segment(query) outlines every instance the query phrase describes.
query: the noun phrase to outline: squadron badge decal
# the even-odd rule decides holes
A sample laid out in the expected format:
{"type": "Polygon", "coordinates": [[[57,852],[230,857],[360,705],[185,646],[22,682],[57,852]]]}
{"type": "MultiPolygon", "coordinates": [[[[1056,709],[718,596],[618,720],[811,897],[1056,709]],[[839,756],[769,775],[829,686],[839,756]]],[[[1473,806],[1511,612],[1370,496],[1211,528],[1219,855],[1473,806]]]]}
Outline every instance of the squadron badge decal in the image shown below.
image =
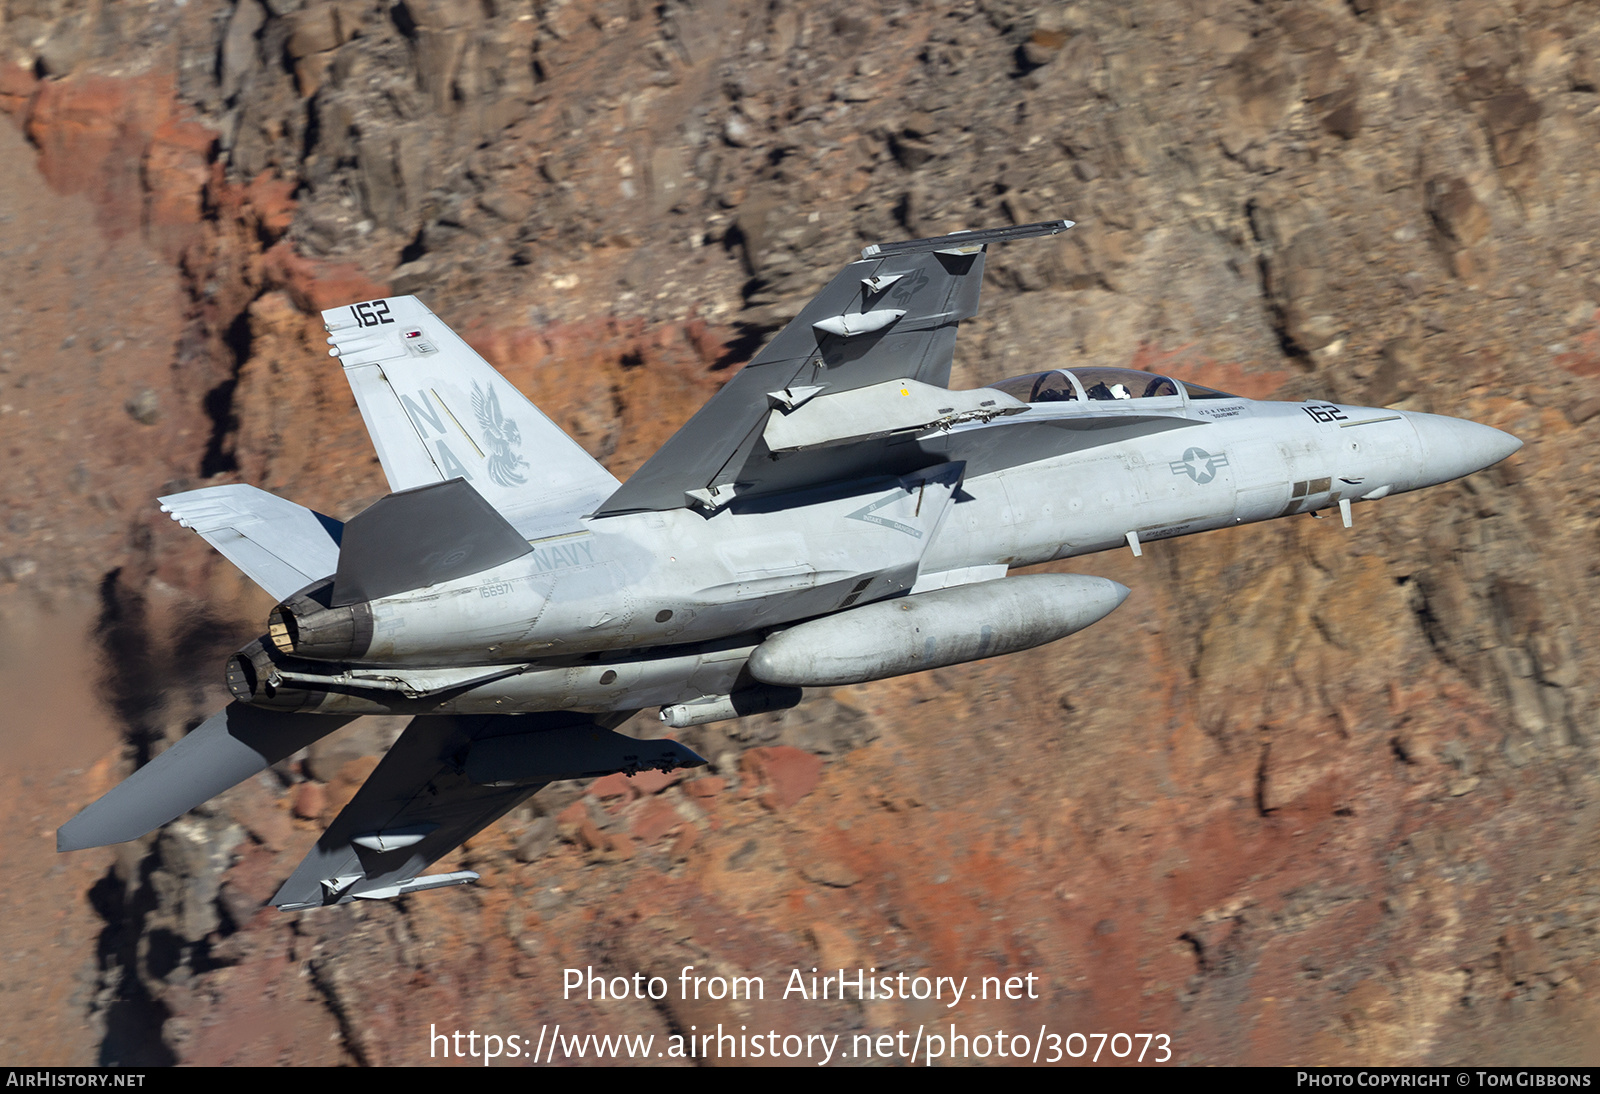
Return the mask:
{"type": "Polygon", "coordinates": [[[517,452],[521,442],[521,434],[516,422],[503,415],[498,397],[492,384],[486,390],[473,382],[473,411],[484,434],[489,477],[497,484],[503,486],[521,485],[526,482],[526,476],[518,473],[518,468],[530,466],[517,452]]]}

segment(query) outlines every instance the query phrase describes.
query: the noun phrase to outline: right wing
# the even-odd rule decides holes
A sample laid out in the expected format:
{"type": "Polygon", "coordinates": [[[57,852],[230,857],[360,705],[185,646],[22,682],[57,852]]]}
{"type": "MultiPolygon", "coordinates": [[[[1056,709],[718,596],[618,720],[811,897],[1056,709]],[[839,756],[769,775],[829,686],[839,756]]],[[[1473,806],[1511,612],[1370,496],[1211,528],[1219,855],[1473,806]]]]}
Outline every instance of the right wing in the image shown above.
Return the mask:
{"type": "Polygon", "coordinates": [[[529,715],[428,716],[414,718],[365,783],[271,901],[284,911],[364,899],[385,899],[430,888],[476,880],[470,871],[421,876],[421,871],[553,780],[644,770],[699,766],[706,761],[671,739],[639,740],[613,732],[633,711],[597,716],[563,711],[529,715]]]}
{"type": "Polygon", "coordinates": [[[823,392],[830,396],[904,378],[942,390],[948,382],[958,321],[977,312],[987,243],[1058,233],[1073,225],[1069,220],[1042,223],[867,247],[861,260],[850,264],[601,506],[596,515],[697,506],[714,509],[731,499],[733,487],[759,468],[763,429],[775,407],[790,411],[823,392]]]}
{"type": "Polygon", "coordinates": [[[393,492],[398,492],[455,478],[464,478],[520,531],[530,536],[564,530],[615,490],[618,481],[415,297],[401,296],[322,311],[333,355],[340,360],[393,492]]]}

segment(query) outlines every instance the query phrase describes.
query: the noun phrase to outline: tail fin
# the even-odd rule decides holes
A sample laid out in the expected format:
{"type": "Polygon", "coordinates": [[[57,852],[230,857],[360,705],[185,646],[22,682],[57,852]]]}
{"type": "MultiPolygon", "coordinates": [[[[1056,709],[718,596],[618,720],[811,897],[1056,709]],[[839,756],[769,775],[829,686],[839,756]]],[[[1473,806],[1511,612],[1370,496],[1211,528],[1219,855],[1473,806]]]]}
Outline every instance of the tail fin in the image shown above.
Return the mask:
{"type": "Polygon", "coordinates": [[[340,359],[393,492],[463,477],[521,532],[547,528],[552,519],[590,514],[618,487],[618,481],[491,367],[414,296],[401,296],[323,311],[333,355],[340,359]]]}

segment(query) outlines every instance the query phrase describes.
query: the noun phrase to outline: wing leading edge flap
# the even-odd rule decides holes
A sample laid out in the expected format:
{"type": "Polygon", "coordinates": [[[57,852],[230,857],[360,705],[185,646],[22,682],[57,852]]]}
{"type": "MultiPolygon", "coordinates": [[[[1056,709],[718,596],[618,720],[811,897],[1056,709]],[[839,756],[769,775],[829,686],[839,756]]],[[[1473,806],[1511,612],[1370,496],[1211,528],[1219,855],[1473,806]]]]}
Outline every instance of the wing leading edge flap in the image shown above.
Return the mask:
{"type": "MultiPolygon", "coordinates": [[[[1042,417],[1020,412],[995,416],[980,396],[972,422],[981,428],[959,421],[961,405],[954,406],[950,422],[932,422],[924,432],[837,439],[827,435],[852,429],[846,415],[819,416],[812,420],[818,425],[821,443],[774,451],[764,443],[746,465],[739,481],[737,496],[748,503],[829,482],[839,482],[883,474],[904,475],[945,462],[964,462],[968,477],[976,477],[1013,467],[1163,431],[1197,426],[1204,422],[1178,414],[1138,414],[1124,411],[1056,417],[1042,417]]],[[[986,389],[946,393],[973,398],[986,389]]],[[[803,404],[802,409],[811,407],[819,398],[803,404]]],[[[735,491],[722,491],[731,498],[735,491]]]]}
{"type": "Polygon", "coordinates": [[[422,870],[492,823],[553,779],[572,775],[608,754],[613,766],[599,765],[607,771],[638,770],[656,760],[683,759],[682,767],[705,763],[690,750],[668,741],[639,741],[610,732],[633,711],[596,716],[562,711],[549,714],[415,717],[364,784],[271,901],[285,911],[365,899],[380,899],[474,879],[469,870],[420,877],[422,870]],[[538,743],[544,744],[544,760],[539,757],[538,743]]]}

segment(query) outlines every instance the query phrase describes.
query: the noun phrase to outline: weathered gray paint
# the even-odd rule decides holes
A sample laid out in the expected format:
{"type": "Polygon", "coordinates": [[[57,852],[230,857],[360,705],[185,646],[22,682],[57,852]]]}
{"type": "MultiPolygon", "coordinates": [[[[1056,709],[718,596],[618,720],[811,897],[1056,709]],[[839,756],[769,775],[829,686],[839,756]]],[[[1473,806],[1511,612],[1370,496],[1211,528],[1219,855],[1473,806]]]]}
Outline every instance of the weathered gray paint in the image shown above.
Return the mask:
{"type": "Polygon", "coordinates": [[[996,391],[945,392],[957,322],[976,311],[986,243],[1062,230],[1057,222],[868,248],[622,487],[412,297],[366,302],[323,314],[395,493],[344,526],[248,487],[209,488],[162,501],[280,600],[269,633],[229,661],[229,688],[256,707],[235,703],[60,829],[63,850],[136,837],[360,712],[419,715],[275,899],[285,908],[382,897],[471,880],[470,873],[421,877],[420,870],[557,775],[692,761],[669,742],[631,743],[609,732],[636,709],[656,706],[676,726],[788,705],[802,686],[860,681],[1001,654],[1055,640],[1103,618],[1128,592],[1112,581],[1075,575],[1005,576],[1007,569],[1299,512],[1340,508],[1447,481],[1493,464],[1521,446],[1514,437],[1468,421],[1376,408],[1166,396],[1097,400],[1074,378],[1075,400],[1022,405],[996,391]]]}

